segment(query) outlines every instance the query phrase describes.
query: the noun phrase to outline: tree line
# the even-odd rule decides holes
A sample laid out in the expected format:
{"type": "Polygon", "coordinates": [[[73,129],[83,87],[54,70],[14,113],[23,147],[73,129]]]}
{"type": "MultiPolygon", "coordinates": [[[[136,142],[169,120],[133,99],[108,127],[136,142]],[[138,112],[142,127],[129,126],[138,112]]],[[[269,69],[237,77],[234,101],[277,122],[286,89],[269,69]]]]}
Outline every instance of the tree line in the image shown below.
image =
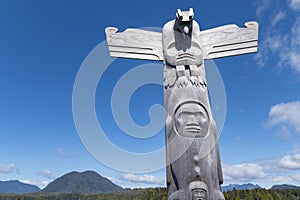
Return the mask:
{"type": "MultiPolygon", "coordinates": [[[[87,195],[83,195],[71,193],[62,194],[58,193],[38,193],[18,195],[16,194],[0,194],[0,199],[3,200],[117,200],[115,199],[122,200],[167,200],[167,195],[166,188],[148,188],[146,189],[137,189],[129,190],[125,192],[121,192],[102,194],[87,195]]],[[[235,190],[224,192],[225,199],[228,200],[300,200],[300,189],[294,189],[272,190],[261,189],[245,190],[235,190]]]]}

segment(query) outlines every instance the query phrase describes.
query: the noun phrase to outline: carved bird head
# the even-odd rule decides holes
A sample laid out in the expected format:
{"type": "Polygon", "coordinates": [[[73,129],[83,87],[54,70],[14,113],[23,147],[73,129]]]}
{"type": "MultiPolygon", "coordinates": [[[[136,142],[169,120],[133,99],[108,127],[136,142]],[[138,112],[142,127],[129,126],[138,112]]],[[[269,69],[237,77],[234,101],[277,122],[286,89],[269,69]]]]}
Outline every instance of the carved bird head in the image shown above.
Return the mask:
{"type": "Polygon", "coordinates": [[[190,33],[192,26],[192,24],[194,16],[194,12],[192,8],[190,8],[189,11],[182,11],[179,9],[177,10],[176,17],[176,29],[186,35],[188,35],[190,33]]]}
{"type": "Polygon", "coordinates": [[[181,11],[181,9],[178,9],[176,14],[176,18],[182,23],[188,23],[192,21],[194,17],[194,15],[193,8],[190,8],[189,11],[181,11]]]}

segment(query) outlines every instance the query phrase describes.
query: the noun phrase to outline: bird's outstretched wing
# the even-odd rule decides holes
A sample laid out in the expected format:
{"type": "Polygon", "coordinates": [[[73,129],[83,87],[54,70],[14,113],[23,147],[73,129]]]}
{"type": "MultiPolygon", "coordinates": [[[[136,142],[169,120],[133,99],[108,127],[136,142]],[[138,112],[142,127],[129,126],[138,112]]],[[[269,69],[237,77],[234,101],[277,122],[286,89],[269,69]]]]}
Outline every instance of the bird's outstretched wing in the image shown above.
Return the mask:
{"type": "Polygon", "coordinates": [[[258,42],[258,28],[259,26],[257,22],[246,22],[243,29],[235,25],[227,25],[219,27],[206,30],[200,32],[200,42],[202,50],[204,55],[204,59],[210,59],[231,56],[237,55],[257,52],[258,42]]]}
{"type": "Polygon", "coordinates": [[[163,60],[162,33],[158,32],[145,30],[135,29],[127,29],[123,32],[119,33],[117,28],[109,27],[105,29],[107,41],[111,57],[132,58],[136,59],[157,60],[163,60]]]}

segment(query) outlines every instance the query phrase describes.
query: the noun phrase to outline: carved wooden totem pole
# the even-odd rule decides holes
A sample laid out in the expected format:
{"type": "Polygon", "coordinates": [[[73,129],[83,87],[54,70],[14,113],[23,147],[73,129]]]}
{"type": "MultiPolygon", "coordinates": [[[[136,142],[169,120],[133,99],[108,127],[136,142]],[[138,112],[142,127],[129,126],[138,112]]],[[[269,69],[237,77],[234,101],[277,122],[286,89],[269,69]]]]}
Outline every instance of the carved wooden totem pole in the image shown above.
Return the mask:
{"type": "Polygon", "coordinates": [[[194,14],[193,9],[186,11],[182,11],[178,9],[175,19],[165,24],[161,33],[150,31],[135,29],[128,29],[124,32],[118,33],[116,28],[106,28],[107,40],[111,56],[117,57],[156,60],[160,60],[164,62],[164,100],[166,124],[167,185],[168,189],[168,200],[222,200],[224,197],[220,189],[223,180],[216,125],[212,115],[208,97],[204,60],[209,59],[256,52],[257,51],[258,29],[258,22],[249,22],[245,24],[245,28],[240,28],[235,25],[227,25],[203,31],[201,31],[197,22],[193,20],[194,14]]]}

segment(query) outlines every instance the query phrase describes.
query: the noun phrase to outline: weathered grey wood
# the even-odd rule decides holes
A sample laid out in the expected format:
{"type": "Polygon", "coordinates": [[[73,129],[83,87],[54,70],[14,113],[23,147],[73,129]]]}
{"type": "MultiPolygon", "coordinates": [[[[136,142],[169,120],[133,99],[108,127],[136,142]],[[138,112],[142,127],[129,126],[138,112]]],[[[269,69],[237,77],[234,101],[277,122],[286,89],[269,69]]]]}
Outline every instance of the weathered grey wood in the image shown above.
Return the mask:
{"type": "Polygon", "coordinates": [[[162,36],[160,32],[149,31],[137,29],[126,29],[124,32],[118,33],[118,29],[113,27],[109,27],[105,29],[107,41],[111,57],[132,58],[138,59],[155,60],[163,60],[162,45],[162,36]]]}
{"type": "Polygon", "coordinates": [[[165,24],[163,28],[164,77],[164,104],[166,112],[166,134],[167,158],[170,162],[167,167],[167,177],[168,199],[196,200],[200,199],[207,200],[223,200],[224,196],[220,191],[220,185],[223,181],[220,155],[217,142],[217,132],[216,125],[213,118],[209,102],[205,71],[203,59],[206,53],[202,50],[200,29],[198,23],[188,16],[191,16],[189,11],[183,11],[182,14],[187,19],[184,22],[177,11],[177,18],[165,24]],[[177,150],[187,146],[183,154],[177,159],[177,150]],[[171,142],[177,139],[181,139],[180,146],[171,142]]]}
{"type": "Polygon", "coordinates": [[[240,28],[235,25],[228,25],[215,28],[203,31],[200,32],[200,38],[202,47],[204,54],[204,59],[210,59],[238,55],[257,52],[258,42],[258,27],[259,27],[257,22],[245,22],[245,28],[240,28]]]}
{"type": "Polygon", "coordinates": [[[112,27],[106,28],[107,41],[111,57],[114,57],[155,60],[164,61],[164,104],[166,112],[166,134],[167,180],[168,200],[225,200],[224,196],[220,190],[220,186],[223,182],[223,178],[216,126],[209,103],[204,62],[205,59],[211,59],[257,52],[258,40],[258,22],[249,22],[245,23],[245,27],[241,28],[235,25],[227,25],[203,31],[201,31],[197,22],[193,20],[194,14],[193,9],[186,11],[182,11],[178,9],[175,20],[170,21],[164,25],[162,33],[151,31],[135,29],[127,29],[123,32],[119,33],[117,28],[112,27]],[[183,153],[179,150],[183,148],[183,153]]]}
{"type": "MultiPolygon", "coordinates": [[[[203,59],[211,59],[258,52],[258,23],[254,21],[245,23],[245,27],[241,28],[235,25],[227,25],[202,31],[200,33],[200,43],[203,54],[203,59]]],[[[118,29],[114,27],[108,27],[106,30],[106,35],[111,57],[130,58],[152,60],[158,60],[163,61],[162,33],[158,32],[136,29],[131,28],[127,29],[123,32],[118,32],[118,29]]]]}

